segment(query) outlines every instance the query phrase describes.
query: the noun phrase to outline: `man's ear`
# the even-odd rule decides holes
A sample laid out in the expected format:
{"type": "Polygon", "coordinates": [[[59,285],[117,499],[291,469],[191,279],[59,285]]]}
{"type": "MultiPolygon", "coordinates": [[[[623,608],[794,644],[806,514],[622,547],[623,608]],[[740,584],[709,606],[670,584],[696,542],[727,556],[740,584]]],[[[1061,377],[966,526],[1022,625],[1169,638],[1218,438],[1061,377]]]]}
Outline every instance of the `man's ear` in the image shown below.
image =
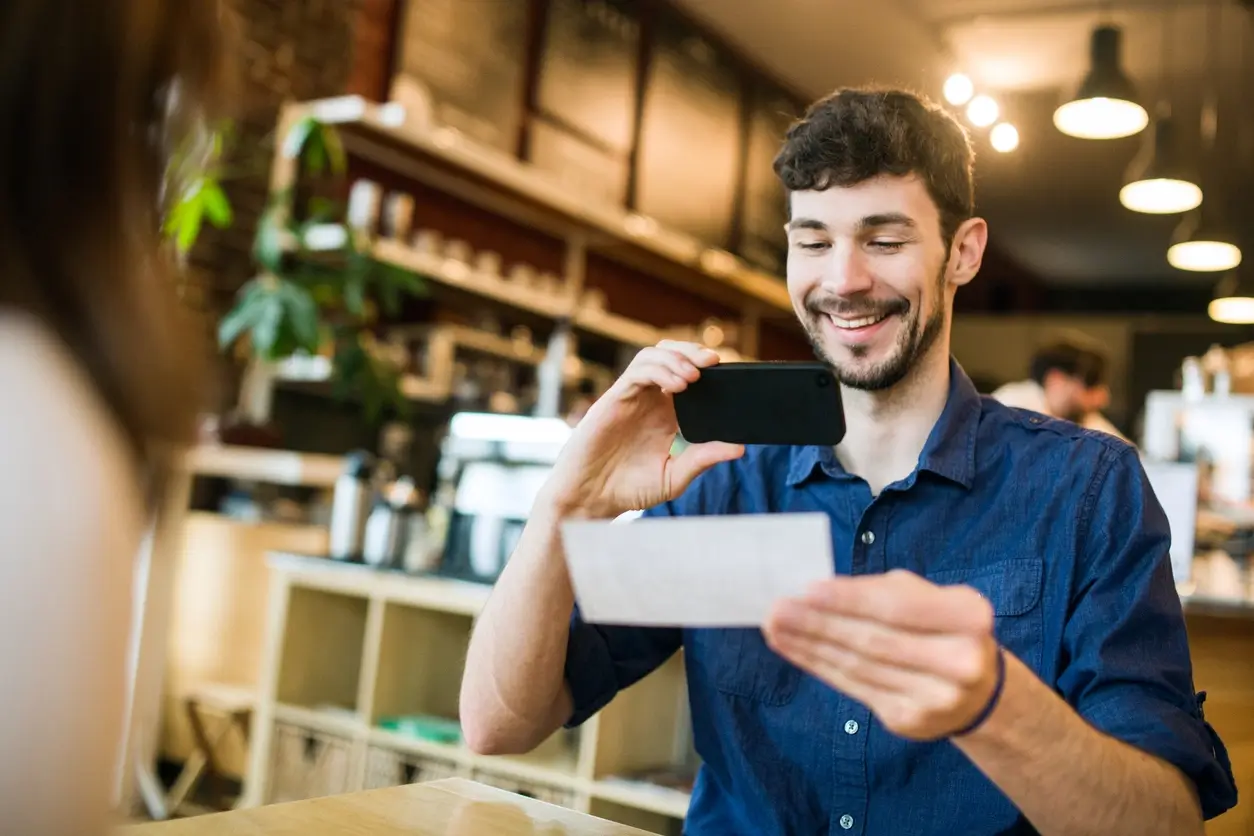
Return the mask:
{"type": "Polygon", "coordinates": [[[986,220],[974,216],[959,226],[954,235],[951,245],[948,282],[956,286],[962,286],[970,282],[979,271],[987,242],[988,230],[986,220]]]}

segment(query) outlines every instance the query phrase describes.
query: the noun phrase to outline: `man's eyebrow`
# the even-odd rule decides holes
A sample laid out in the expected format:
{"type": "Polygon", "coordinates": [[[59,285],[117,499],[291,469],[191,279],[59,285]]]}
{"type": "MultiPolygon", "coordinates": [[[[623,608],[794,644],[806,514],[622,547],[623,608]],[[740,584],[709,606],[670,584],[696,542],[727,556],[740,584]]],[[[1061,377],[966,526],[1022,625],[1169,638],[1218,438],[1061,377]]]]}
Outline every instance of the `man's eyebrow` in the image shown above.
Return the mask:
{"type": "MultiPolygon", "coordinates": [[[[910,228],[917,227],[916,221],[908,215],[898,212],[888,212],[864,216],[857,223],[858,232],[864,232],[868,230],[888,226],[900,226],[910,228]]],[[[813,218],[801,217],[790,220],[786,225],[786,231],[810,230],[825,232],[830,228],[823,222],[813,218]]]]}
{"type": "Polygon", "coordinates": [[[903,213],[895,212],[890,212],[865,216],[858,221],[859,232],[886,226],[902,226],[914,229],[917,225],[913,218],[903,213]]]}
{"type": "Polygon", "coordinates": [[[827,231],[828,227],[822,221],[815,219],[802,217],[792,219],[787,223],[785,227],[787,231],[799,230],[804,229],[820,231],[827,231]]]}

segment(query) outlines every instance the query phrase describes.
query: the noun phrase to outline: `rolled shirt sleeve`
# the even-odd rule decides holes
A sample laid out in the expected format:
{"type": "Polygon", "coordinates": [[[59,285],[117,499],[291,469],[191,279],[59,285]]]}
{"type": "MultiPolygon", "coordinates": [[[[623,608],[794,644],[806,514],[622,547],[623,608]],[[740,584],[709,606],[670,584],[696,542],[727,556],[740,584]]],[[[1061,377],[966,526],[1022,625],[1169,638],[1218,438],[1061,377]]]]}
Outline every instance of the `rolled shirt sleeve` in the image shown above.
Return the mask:
{"type": "Polygon", "coordinates": [[[1217,816],[1236,805],[1237,795],[1231,765],[1223,743],[1202,714],[1203,695],[1195,693],[1185,622],[1169,561],[1170,533],[1167,520],[1134,450],[1121,445],[1102,460],[1080,510],[1078,535],[1081,552],[1071,610],[1062,642],[1068,661],[1057,683],[1064,697],[1089,723],[1101,731],[1178,767],[1195,785],[1205,818],[1217,816]]]}

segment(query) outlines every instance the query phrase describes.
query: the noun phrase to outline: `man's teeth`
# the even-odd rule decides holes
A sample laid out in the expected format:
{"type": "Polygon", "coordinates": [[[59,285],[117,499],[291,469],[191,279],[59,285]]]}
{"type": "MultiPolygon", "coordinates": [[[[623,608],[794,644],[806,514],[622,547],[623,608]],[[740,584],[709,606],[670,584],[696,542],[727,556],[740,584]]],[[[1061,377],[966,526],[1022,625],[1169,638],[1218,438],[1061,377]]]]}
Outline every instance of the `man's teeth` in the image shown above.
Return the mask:
{"type": "Polygon", "coordinates": [[[833,315],[828,316],[836,327],[844,329],[856,329],[871,326],[885,319],[888,315],[868,316],[851,319],[844,318],[833,315]]]}

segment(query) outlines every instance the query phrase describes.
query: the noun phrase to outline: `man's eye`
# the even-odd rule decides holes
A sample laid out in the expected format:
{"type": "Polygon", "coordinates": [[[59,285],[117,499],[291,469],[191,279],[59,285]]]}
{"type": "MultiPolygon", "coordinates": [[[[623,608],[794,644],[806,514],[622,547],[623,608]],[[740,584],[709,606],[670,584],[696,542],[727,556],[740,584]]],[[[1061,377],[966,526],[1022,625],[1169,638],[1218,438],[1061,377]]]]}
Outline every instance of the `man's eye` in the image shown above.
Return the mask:
{"type": "Polygon", "coordinates": [[[805,242],[798,242],[796,246],[802,250],[815,251],[821,251],[827,249],[829,245],[825,242],[817,241],[809,241],[805,242]]]}
{"type": "Polygon", "coordinates": [[[897,241],[877,241],[871,241],[871,247],[882,252],[898,252],[905,244],[905,242],[897,241]]]}

